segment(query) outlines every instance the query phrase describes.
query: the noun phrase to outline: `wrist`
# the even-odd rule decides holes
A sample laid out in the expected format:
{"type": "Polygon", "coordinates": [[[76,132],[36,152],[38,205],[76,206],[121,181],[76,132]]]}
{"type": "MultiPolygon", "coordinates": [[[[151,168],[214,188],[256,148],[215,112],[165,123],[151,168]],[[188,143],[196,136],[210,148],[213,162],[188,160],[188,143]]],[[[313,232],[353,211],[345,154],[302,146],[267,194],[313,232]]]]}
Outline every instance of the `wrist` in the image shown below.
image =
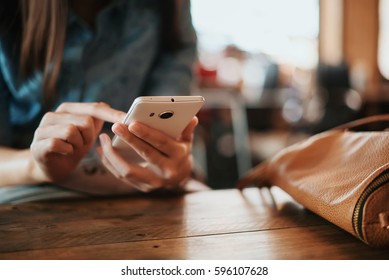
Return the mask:
{"type": "Polygon", "coordinates": [[[28,149],[27,158],[26,176],[25,181],[29,184],[39,184],[43,183],[48,182],[50,181],[35,159],[33,157],[30,151],[28,149]]]}

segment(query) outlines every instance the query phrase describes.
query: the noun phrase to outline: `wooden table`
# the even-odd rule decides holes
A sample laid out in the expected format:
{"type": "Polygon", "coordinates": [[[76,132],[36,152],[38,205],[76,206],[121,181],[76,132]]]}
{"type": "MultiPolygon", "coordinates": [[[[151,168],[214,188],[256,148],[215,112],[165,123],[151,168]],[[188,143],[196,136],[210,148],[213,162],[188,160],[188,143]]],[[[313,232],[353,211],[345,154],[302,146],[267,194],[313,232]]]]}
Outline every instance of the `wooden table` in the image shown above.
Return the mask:
{"type": "Polygon", "coordinates": [[[389,249],[372,249],[354,237],[298,205],[285,193],[277,188],[259,190],[253,188],[244,190],[243,195],[237,189],[202,191],[182,195],[167,195],[157,196],[143,195],[134,197],[77,199],[57,201],[33,202],[16,205],[0,205],[0,259],[389,259],[389,249]]]}

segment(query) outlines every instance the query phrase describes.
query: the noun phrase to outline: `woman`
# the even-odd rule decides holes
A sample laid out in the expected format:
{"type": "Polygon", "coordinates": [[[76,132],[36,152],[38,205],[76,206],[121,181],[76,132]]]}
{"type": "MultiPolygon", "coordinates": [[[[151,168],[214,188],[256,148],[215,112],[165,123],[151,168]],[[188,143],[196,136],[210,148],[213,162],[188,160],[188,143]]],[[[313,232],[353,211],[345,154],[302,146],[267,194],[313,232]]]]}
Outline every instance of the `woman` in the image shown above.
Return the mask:
{"type": "Polygon", "coordinates": [[[151,151],[150,161],[158,164],[161,174],[123,160],[111,147],[110,136],[99,132],[107,128],[104,122],[116,123],[121,121],[133,100],[139,95],[171,95],[188,93],[192,75],[192,66],[196,53],[196,38],[190,18],[189,1],[131,0],[61,0],[55,1],[47,0],[25,1],[9,1],[1,7],[0,28],[0,186],[40,186],[54,184],[90,193],[101,194],[128,193],[137,188],[144,192],[165,187],[174,188],[182,185],[190,176],[192,165],[191,153],[192,135],[197,122],[195,117],[182,134],[180,139],[169,139],[161,132],[136,123],[128,128],[117,123],[113,131],[141,152],[146,149],[151,151]],[[101,167],[94,152],[95,142],[99,135],[101,146],[97,150],[106,169],[101,167]],[[139,184],[128,184],[135,181],[139,184]]]}

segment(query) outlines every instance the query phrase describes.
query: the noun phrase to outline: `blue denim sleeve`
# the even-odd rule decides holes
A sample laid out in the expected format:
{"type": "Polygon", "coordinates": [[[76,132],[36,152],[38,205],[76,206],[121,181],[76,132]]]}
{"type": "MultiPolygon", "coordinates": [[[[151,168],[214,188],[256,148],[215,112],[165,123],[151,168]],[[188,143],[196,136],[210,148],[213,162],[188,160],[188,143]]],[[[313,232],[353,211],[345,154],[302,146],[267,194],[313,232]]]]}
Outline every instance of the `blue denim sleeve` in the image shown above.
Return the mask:
{"type": "Polygon", "coordinates": [[[2,75],[2,73],[0,70],[0,146],[11,146],[12,136],[12,135],[9,112],[10,93],[2,75]]]}
{"type": "Polygon", "coordinates": [[[147,82],[146,91],[144,94],[149,95],[186,95],[190,93],[190,89],[193,76],[193,66],[197,56],[197,37],[192,22],[190,10],[190,1],[187,0],[182,1],[179,25],[181,29],[180,37],[182,45],[180,49],[175,54],[167,53],[161,53],[157,63],[154,68],[147,82]]]}

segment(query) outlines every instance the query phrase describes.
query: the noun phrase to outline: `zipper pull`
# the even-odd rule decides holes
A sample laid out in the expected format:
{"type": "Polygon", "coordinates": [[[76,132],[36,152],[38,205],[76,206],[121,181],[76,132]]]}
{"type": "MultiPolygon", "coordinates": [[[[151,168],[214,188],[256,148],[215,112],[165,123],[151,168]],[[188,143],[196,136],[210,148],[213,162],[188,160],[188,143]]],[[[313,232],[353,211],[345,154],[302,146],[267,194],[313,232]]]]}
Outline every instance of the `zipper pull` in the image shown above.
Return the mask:
{"type": "Polygon", "coordinates": [[[389,230],[389,212],[381,212],[383,213],[379,213],[379,218],[381,226],[381,227],[386,229],[389,230]]]}

